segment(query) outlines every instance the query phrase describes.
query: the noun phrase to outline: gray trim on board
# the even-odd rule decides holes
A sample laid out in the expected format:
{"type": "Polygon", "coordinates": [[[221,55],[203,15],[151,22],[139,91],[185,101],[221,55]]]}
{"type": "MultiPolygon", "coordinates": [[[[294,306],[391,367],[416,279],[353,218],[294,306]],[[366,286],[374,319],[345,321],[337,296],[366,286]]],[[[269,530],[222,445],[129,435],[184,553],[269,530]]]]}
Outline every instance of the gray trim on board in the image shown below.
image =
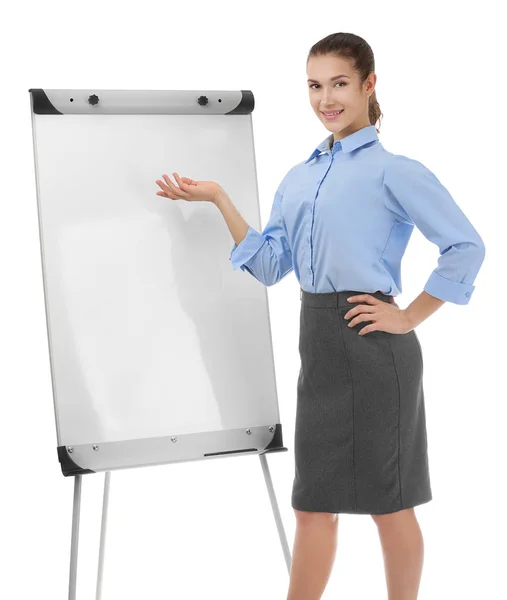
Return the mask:
{"type": "Polygon", "coordinates": [[[261,426],[223,431],[215,431],[149,438],[67,446],[60,446],[56,449],[64,476],[72,476],[96,472],[139,467],[223,457],[249,453],[264,454],[271,452],[288,450],[283,445],[281,424],[261,426]]]}
{"type": "Polygon", "coordinates": [[[203,92],[198,90],[110,90],[52,89],[30,88],[29,92],[32,96],[32,109],[34,114],[49,115],[78,114],[205,114],[246,115],[253,112],[255,104],[254,96],[251,90],[228,91],[216,90],[203,92]]]}

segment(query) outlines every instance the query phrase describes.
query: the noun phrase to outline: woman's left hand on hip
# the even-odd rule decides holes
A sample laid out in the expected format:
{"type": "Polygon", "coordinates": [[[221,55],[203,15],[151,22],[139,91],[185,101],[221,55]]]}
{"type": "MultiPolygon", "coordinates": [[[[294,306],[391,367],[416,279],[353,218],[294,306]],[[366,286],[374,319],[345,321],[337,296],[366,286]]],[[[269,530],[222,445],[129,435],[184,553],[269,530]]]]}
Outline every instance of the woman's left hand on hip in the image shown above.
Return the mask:
{"type": "Polygon", "coordinates": [[[413,329],[404,310],[399,308],[392,297],[389,302],[383,301],[369,294],[361,294],[347,298],[349,302],[360,302],[363,304],[358,304],[352,307],[344,316],[345,319],[351,319],[347,326],[352,327],[358,324],[365,321],[370,323],[357,332],[360,336],[376,330],[397,334],[405,334],[409,332],[413,329]]]}

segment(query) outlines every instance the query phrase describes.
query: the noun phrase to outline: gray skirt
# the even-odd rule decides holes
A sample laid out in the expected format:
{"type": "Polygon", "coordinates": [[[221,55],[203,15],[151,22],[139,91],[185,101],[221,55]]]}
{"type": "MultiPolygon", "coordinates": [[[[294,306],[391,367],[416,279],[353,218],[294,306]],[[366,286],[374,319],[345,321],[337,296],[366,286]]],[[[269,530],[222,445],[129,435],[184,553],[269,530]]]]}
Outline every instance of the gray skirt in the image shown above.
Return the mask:
{"type": "MultiPolygon", "coordinates": [[[[305,511],[362,514],[385,514],[416,506],[432,499],[429,473],[423,383],[423,360],[421,346],[414,330],[402,335],[375,330],[361,336],[357,333],[371,321],[365,321],[349,328],[343,315],[359,302],[348,302],[346,298],[366,292],[352,291],[312,293],[301,290],[301,303],[299,349],[301,365],[297,386],[297,403],[294,444],[295,452],[295,474],[292,492],[292,508],[305,511]]],[[[389,303],[389,296],[378,291],[369,295],[389,303]]]]}

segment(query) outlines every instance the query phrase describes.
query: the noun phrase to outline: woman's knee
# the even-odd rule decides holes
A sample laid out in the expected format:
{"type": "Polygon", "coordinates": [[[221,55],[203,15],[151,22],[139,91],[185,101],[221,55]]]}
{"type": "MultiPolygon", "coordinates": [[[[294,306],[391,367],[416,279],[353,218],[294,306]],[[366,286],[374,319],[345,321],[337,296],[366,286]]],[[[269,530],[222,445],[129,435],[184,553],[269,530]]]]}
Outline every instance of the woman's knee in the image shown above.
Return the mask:
{"type": "Polygon", "coordinates": [[[382,525],[388,526],[394,524],[399,523],[408,518],[414,518],[415,516],[414,508],[412,506],[411,508],[405,509],[398,511],[390,513],[378,514],[372,514],[370,515],[378,527],[382,525]]]}
{"type": "Polygon", "coordinates": [[[334,513],[325,512],[317,511],[306,511],[300,510],[293,508],[297,521],[301,523],[309,523],[314,521],[336,523],[338,520],[338,514],[334,513]]]}

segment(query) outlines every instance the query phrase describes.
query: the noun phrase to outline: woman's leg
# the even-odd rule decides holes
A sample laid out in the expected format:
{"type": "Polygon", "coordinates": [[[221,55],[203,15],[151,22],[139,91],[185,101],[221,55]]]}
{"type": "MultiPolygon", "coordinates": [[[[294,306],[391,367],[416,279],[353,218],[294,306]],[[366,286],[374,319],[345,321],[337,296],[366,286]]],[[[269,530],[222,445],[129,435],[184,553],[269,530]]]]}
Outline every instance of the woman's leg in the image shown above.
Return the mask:
{"type": "Polygon", "coordinates": [[[296,518],[296,531],[292,556],[289,587],[287,600],[320,600],[331,574],[337,547],[338,514],[319,512],[300,511],[295,509],[296,518]]]}
{"type": "Polygon", "coordinates": [[[413,507],[393,513],[377,515],[371,515],[377,526],[381,544],[384,562],[388,595],[388,600],[417,600],[420,581],[423,567],[424,549],[423,538],[413,507]]]}

